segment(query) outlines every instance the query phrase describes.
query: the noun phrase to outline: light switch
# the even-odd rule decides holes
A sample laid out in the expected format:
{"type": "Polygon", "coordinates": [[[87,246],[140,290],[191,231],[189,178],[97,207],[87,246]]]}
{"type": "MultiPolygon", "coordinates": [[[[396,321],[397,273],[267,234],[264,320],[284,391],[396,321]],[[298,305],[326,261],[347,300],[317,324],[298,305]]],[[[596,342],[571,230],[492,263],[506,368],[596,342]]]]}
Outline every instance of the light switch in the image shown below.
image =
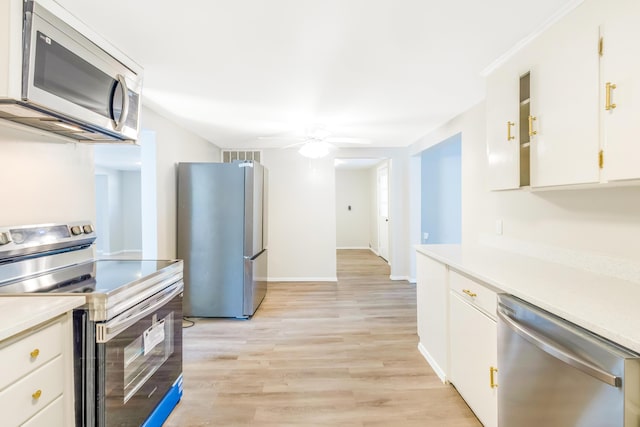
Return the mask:
{"type": "Polygon", "coordinates": [[[501,219],[497,219],[499,220],[496,220],[496,226],[495,224],[496,230],[495,228],[497,236],[498,235],[502,235],[503,233],[503,222],[501,219]]]}

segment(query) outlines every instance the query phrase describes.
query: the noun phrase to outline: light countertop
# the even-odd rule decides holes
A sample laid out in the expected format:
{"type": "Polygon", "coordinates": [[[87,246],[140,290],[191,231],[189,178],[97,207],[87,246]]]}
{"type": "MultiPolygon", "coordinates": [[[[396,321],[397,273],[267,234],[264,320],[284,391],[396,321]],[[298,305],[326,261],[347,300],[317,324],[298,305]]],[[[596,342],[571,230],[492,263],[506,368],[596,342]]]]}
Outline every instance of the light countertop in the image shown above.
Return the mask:
{"type": "Polygon", "coordinates": [[[82,305],[85,304],[85,296],[79,296],[4,296],[0,298],[0,341],[10,337],[82,305]]]}
{"type": "Polygon", "coordinates": [[[472,277],[496,291],[511,294],[632,350],[640,353],[640,285],[627,281],[574,268],[559,264],[484,246],[450,245],[416,245],[416,251],[447,265],[452,269],[472,277]]]}

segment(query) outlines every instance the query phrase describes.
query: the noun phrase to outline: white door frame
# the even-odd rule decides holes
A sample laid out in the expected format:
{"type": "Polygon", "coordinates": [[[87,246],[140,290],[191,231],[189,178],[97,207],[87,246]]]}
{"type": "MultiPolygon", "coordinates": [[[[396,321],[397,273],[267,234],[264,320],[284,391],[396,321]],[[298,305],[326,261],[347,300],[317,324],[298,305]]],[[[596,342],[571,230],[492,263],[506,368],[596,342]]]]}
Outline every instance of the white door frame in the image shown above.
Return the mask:
{"type": "Polygon", "coordinates": [[[390,264],[389,249],[389,165],[387,161],[382,166],[377,167],[376,192],[377,196],[376,215],[378,226],[378,255],[390,264]]]}

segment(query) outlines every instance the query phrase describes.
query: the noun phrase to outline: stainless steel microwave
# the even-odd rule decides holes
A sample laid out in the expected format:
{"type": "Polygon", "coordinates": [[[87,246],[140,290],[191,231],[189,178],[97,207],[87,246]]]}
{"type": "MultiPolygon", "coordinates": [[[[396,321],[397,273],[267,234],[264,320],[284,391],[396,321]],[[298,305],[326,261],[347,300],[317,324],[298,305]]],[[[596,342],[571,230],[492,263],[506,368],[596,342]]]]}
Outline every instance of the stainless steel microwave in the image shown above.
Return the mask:
{"type": "Polygon", "coordinates": [[[80,141],[97,142],[131,142],[137,139],[140,120],[142,77],[142,68],[133,62],[126,63],[115,57],[60,16],[38,2],[28,0],[23,3],[22,64],[20,98],[0,98],[0,117],[80,141]]]}

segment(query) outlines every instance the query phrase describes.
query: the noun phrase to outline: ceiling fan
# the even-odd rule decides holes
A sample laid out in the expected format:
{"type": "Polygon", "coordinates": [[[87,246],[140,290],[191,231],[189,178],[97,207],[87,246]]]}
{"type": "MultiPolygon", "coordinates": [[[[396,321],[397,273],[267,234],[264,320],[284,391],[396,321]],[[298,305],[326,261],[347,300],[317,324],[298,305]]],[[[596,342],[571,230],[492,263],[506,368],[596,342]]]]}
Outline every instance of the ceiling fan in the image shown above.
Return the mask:
{"type": "Polygon", "coordinates": [[[284,149],[299,146],[298,152],[302,155],[309,158],[320,158],[325,156],[333,149],[338,148],[333,144],[349,144],[366,145],[372,143],[368,140],[363,138],[339,137],[333,137],[330,132],[322,128],[316,128],[308,132],[303,136],[271,136],[259,137],[259,139],[295,140],[300,141],[281,147],[284,149]]]}

